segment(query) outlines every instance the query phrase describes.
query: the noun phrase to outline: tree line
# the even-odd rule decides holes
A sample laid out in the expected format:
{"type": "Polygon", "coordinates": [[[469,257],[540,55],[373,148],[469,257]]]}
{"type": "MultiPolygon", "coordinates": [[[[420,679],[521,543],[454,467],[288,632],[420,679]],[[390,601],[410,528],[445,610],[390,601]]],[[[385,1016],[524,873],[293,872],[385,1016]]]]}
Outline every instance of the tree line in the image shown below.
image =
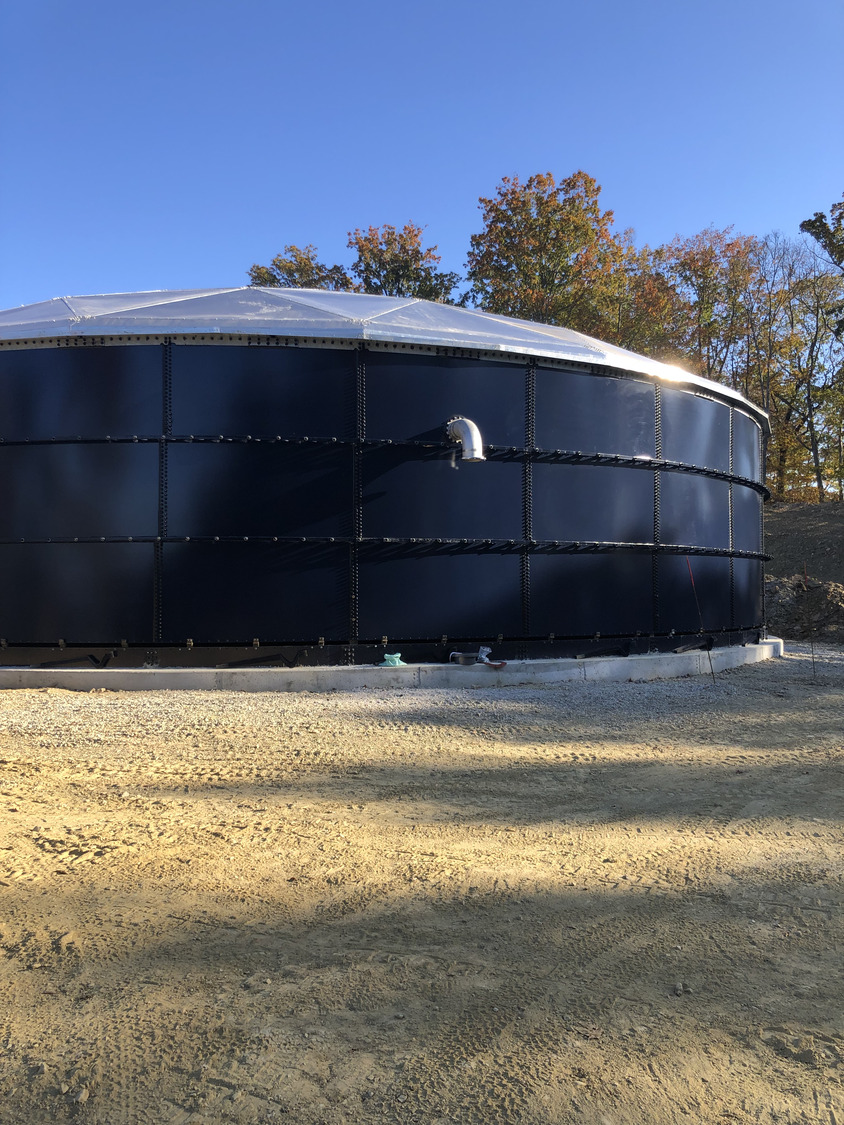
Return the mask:
{"type": "Polygon", "coordinates": [[[251,285],[328,289],[422,298],[567,327],[683,368],[735,389],[768,412],[772,431],[766,458],[767,483],[775,500],[844,500],[844,200],[804,221],[793,237],[775,233],[760,238],[713,227],[655,248],[635,246],[632,230],[615,230],[613,211],[601,209],[601,186],[584,171],[559,179],[546,172],[525,179],[504,177],[492,196],[479,199],[483,229],[470,237],[465,276],[441,270],[437,245],[424,246],[424,228],[409,221],[402,229],[387,225],[350,231],[347,246],[355,255],[350,267],[321,262],[315,245],[286,245],[268,266],[253,265],[249,271],[251,285]]]}

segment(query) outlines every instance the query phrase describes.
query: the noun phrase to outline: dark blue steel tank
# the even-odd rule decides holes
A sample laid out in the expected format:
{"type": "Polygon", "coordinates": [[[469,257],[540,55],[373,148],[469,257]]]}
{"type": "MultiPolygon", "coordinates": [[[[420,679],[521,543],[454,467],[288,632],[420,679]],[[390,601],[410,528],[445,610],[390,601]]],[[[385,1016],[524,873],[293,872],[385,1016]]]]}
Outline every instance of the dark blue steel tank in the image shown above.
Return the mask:
{"type": "Polygon", "coordinates": [[[314,291],[244,288],[67,298],[0,313],[0,660],[5,664],[79,662],[124,664],[361,663],[399,649],[406,660],[438,660],[485,643],[503,658],[665,650],[755,641],[763,627],[762,470],[766,415],[730,389],[564,329],[409,299],[314,291]],[[448,429],[456,417],[478,428],[484,460],[467,460],[468,446],[448,429]]]}

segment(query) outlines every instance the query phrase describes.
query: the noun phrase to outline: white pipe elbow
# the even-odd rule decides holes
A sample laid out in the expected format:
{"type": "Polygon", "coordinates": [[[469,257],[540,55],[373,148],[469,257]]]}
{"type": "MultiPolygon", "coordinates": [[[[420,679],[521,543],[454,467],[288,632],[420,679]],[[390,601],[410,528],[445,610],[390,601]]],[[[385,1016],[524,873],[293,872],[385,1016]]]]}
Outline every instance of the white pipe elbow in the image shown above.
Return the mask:
{"type": "Polygon", "coordinates": [[[450,439],[459,443],[462,447],[462,461],[477,462],[486,460],[483,450],[483,442],[479,429],[473,421],[460,416],[450,420],[447,424],[447,435],[450,439]]]}

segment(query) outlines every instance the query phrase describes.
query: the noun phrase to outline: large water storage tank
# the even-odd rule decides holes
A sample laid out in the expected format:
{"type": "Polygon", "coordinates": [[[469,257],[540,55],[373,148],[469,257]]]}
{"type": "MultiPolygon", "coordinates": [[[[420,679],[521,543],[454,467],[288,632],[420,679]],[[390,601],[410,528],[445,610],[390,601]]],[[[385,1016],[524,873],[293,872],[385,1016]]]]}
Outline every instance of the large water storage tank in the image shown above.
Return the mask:
{"type": "Polygon", "coordinates": [[[300,290],[237,288],[59,299],[0,313],[0,661],[12,664],[86,660],[131,663],[366,663],[398,648],[407,660],[436,660],[483,643],[505,658],[674,649],[701,643],[738,644],[757,639],[763,623],[762,582],[762,412],[730,389],[571,331],[412,299],[300,290]]]}

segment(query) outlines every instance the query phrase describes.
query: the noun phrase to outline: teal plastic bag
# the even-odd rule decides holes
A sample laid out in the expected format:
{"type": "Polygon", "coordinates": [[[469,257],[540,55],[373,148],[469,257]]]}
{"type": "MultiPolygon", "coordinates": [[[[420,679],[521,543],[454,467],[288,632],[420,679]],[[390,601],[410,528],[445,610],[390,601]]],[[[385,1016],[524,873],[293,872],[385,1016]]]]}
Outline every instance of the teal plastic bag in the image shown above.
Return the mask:
{"type": "Polygon", "coordinates": [[[401,653],[389,654],[384,654],[384,659],[379,666],[382,667],[391,667],[406,666],[405,662],[401,660],[401,653]]]}

